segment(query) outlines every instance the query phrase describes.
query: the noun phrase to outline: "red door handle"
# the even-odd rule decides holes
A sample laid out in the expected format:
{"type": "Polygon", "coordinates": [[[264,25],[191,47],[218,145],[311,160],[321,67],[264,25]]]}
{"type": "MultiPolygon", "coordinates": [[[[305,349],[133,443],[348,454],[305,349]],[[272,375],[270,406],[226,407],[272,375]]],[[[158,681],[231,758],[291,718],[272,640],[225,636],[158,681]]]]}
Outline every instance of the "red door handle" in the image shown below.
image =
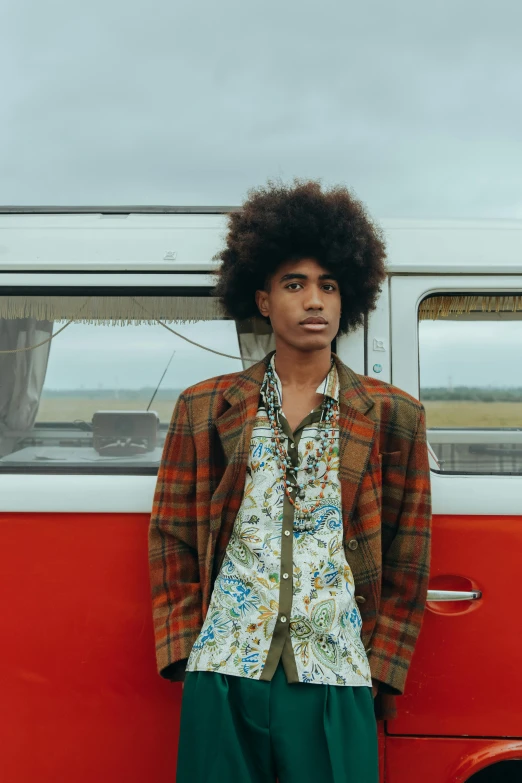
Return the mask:
{"type": "Polygon", "coordinates": [[[427,609],[437,614],[451,615],[467,613],[478,606],[482,597],[482,591],[468,578],[456,575],[440,575],[435,577],[430,581],[427,598],[427,609]]]}

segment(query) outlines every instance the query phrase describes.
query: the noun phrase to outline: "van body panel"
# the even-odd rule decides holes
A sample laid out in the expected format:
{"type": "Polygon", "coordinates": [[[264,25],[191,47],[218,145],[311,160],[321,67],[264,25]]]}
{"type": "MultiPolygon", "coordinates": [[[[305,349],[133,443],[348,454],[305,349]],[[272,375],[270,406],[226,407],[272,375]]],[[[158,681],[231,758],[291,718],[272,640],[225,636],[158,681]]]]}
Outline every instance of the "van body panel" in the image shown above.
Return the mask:
{"type": "Polygon", "coordinates": [[[381,293],[377,301],[375,310],[368,315],[366,335],[367,351],[367,360],[365,374],[379,379],[385,382],[391,382],[391,353],[390,306],[389,302],[390,290],[390,278],[387,278],[382,287],[381,293]]]}
{"type": "Polygon", "coordinates": [[[435,515],[433,521],[433,541],[430,589],[479,591],[483,594],[480,600],[428,604],[422,629],[408,676],[405,695],[401,697],[398,717],[388,723],[388,733],[405,735],[486,736],[522,737],[522,714],[516,694],[522,693],[522,671],[518,651],[518,618],[519,572],[514,560],[522,550],[522,516],[496,515],[468,515],[435,515]]]}
{"type": "MultiPolygon", "coordinates": [[[[147,533],[156,477],[153,470],[138,475],[56,472],[50,464],[37,472],[4,465],[0,473],[0,589],[4,632],[0,666],[3,693],[2,750],[0,754],[0,779],[12,782],[70,780],[74,782],[174,780],[182,686],[161,680],[156,671],[147,560],[147,533]]],[[[522,721],[518,713],[522,687],[516,636],[518,557],[522,542],[522,475],[443,475],[432,459],[433,547],[431,589],[474,589],[482,594],[476,602],[429,603],[397,719],[379,727],[381,783],[463,783],[476,771],[501,759],[522,759],[522,721]]],[[[228,208],[215,208],[216,214],[176,211],[130,208],[44,215],[39,209],[0,214],[0,294],[100,290],[124,296],[127,290],[196,291],[205,297],[214,283],[215,255],[224,244],[228,208]]],[[[337,353],[353,370],[393,383],[419,398],[418,304],[432,292],[522,292],[522,221],[390,221],[381,221],[387,241],[389,277],[365,327],[337,340],[337,353]]]]}
{"type": "MultiPolygon", "coordinates": [[[[185,214],[179,208],[169,213],[162,207],[155,212],[145,208],[122,206],[119,212],[93,207],[87,212],[75,212],[74,207],[63,208],[59,214],[46,214],[35,208],[11,207],[7,212],[0,209],[1,267],[7,270],[102,271],[140,269],[174,271],[213,271],[218,263],[213,257],[223,247],[227,229],[227,213],[231,208],[215,208],[219,214],[189,212],[185,214]]],[[[387,264],[390,275],[490,273],[493,267],[499,275],[521,272],[522,258],[522,220],[417,220],[383,219],[378,221],[383,230],[387,246],[387,264]]]]}
{"type": "MultiPolygon", "coordinates": [[[[447,474],[440,472],[432,459],[433,541],[430,589],[480,591],[479,600],[427,604],[424,622],[408,676],[405,695],[400,700],[398,717],[386,725],[390,735],[469,737],[522,737],[522,716],[518,707],[522,690],[522,673],[517,649],[518,587],[518,554],[522,549],[522,475],[447,474]]],[[[419,399],[419,365],[418,306],[429,294],[470,293],[518,295],[522,289],[522,275],[450,275],[392,276],[391,283],[392,381],[419,399]]],[[[398,749],[408,747],[399,743],[388,760],[391,780],[410,780],[400,766],[396,769],[398,749]]],[[[473,440],[476,434],[470,429],[447,429],[450,441],[473,440]]],[[[439,770],[433,778],[428,764],[426,777],[414,771],[423,780],[458,780],[439,770]]],[[[505,443],[519,443],[520,431],[512,427],[502,434],[505,443]]],[[[480,435],[483,441],[499,438],[486,427],[480,435]]],[[[485,367],[484,382],[491,381],[485,367]]]]}
{"type": "MultiPolygon", "coordinates": [[[[454,738],[428,738],[420,737],[412,738],[388,737],[386,743],[385,782],[391,783],[465,783],[475,773],[503,762],[515,762],[522,765],[522,742],[509,740],[454,738]]],[[[496,781],[509,783],[520,779],[511,768],[509,776],[504,776],[500,770],[496,781]]]]}
{"type": "Polygon", "coordinates": [[[70,781],[74,783],[121,781],[140,783],[174,779],[181,694],[181,685],[160,679],[156,671],[148,573],[147,540],[149,514],[68,514],[64,513],[0,513],[0,551],[2,555],[0,590],[2,597],[2,644],[0,674],[2,693],[0,780],[12,783],[70,781]]]}

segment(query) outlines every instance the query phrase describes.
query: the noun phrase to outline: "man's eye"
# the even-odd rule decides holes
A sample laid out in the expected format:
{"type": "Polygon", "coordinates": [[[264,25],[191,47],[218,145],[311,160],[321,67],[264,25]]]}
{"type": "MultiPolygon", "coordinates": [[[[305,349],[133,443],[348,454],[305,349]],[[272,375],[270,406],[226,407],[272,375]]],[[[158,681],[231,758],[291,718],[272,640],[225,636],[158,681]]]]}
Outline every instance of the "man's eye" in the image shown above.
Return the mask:
{"type": "Polygon", "coordinates": [[[335,291],[336,290],[336,286],[332,284],[325,284],[324,288],[327,290],[331,291],[335,291]]]}
{"type": "Polygon", "coordinates": [[[295,290],[300,287],[301,287],[301,284],[299,283],[294,282],[287,285],[286,288],[290,289],[295,290]]]}

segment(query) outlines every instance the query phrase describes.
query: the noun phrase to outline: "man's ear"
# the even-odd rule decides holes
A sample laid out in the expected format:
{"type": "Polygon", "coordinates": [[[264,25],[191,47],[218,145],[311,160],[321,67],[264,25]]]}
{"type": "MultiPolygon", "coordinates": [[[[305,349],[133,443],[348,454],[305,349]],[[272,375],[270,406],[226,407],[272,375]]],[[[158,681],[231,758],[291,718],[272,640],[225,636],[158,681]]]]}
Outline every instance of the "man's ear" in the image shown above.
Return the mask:
{"type": "Polygon", "coordinates": [[[269,316],[268,292],[263,290],[257,290],[255,294],[255,300],[260,313],[263,317],[268,318],[269,316]]]}

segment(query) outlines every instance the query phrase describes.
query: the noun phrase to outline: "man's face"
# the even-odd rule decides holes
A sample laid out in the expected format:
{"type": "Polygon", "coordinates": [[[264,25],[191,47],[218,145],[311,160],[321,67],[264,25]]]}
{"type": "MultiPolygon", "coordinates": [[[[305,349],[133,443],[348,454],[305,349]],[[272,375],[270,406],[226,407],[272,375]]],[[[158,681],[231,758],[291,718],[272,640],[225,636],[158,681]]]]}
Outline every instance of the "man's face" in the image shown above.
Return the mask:
{"type": "Polygon", "coordinates": [[[338,332],[341,309],[341,298],[338,284],[331,274],[313,258],[304,258],[297,261],[289,261],[282,264],[268,281],[266,290],[256,291],[256,302],[262,316],[270,318],[271,324],[277,339],[299,350],[306,351],[320,350],[330,345],[338,332]]]}

